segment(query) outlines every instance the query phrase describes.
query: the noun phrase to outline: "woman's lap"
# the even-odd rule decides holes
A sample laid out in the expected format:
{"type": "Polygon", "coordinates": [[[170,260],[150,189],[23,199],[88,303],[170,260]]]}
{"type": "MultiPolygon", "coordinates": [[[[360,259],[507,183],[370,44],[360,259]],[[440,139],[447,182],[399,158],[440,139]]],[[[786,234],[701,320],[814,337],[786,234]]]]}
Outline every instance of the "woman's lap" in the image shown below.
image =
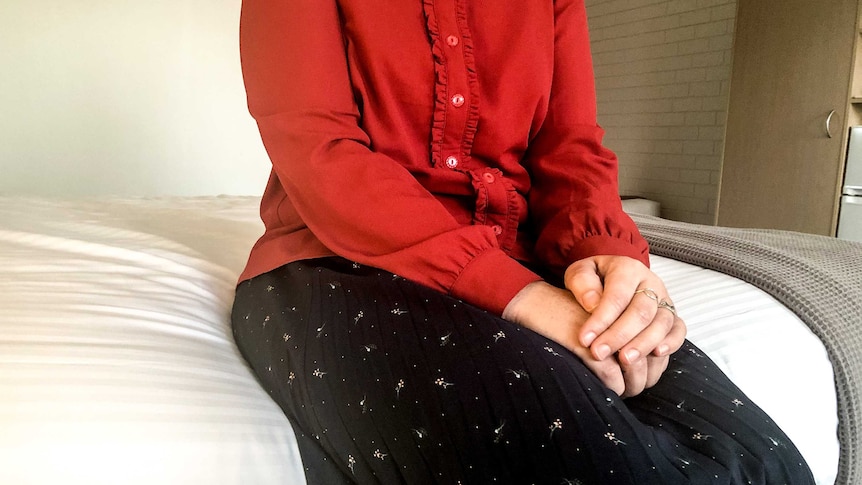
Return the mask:
{"type": "MultiPolygon", "coordinates": [[[[293,263],[239,285],[233,318],[237,342],[264,385],[301,432],[313,438],[347,478],[363,483],[663,483],[812,483],[799,454],[783,433],[689,342],[675,355],[659,384],[635,398],[622,400],[603,385],[573,354],[537,334],[441,294],[373,268],[361,267],[337,258],[293,263]]],[[[307,467],[314,467],[307,453],[303,453],[307,467]]]]}

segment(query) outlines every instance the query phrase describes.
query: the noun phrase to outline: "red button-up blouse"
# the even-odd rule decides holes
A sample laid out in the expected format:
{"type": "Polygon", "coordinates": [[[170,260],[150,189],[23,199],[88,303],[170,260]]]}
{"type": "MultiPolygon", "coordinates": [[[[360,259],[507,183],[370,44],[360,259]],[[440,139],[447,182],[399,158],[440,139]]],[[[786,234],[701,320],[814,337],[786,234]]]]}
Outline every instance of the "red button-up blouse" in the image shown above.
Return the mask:
{"type": "Polygon", "coordinates": [[[530,261],[560,272],[577,259],[600,254],[628,255],[648,264],[648,247],[620,206],[615,155],[601,145],[602,131],[597,125],[593,75],[583,0],[243,0],[240,31],[242,67],[250,107],[274,167],[260,207],[266,231],[253,248],[242,281],[292,261],[335,254],[394,273],[499,314],[519,289],[540,278],[517,261],[530,261]]]}

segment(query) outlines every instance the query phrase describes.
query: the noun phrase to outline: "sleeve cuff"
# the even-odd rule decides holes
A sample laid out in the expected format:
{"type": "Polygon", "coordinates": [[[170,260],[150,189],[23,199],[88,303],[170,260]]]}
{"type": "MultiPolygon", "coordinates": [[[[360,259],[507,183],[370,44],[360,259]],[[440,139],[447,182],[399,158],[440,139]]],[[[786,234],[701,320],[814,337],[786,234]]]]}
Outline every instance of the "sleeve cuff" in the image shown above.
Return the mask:
{"type": "Polygon", "coordinates": [[[450,294],[456,298],[461,299],[497,315],[501,315],[506,306],[516,294],[528,284],[532,282],[541,280],[541,278],[499,249],[489,249],[476,257],[466,266],[450,288],[450,294]]]}
{"type": "Polygon", "coordinates": [[[640,261],[648,267],[650,267],[648,244],[644,241],[640,244],[633,244],[624,240],[615,237],[603,235],[597,235],[584,238],[576,242],[570,252],[570,261],[572,262],[592,256],[605,255],[612,255],[627,256],[640,261]]]}

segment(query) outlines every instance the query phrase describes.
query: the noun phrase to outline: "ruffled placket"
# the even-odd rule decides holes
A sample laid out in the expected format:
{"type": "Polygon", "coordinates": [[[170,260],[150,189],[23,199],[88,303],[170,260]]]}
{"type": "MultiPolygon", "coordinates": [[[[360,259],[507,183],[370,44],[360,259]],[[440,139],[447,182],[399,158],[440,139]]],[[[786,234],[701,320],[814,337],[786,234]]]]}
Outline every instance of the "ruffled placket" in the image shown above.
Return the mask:
{"type": "Polygon", "coordinates": [[[517,194],[513,186],[498,169],[485,167],[475,163],[470,155],[479,120],[479,87],[472,40],[464,0],[424,0],[424,8],[435,67],[435,106],[432,123],[431,144],[431,163],[437,168],[462,172],[469,176],[476,196],[473,224],[491,227],[502,249],[509,250],[515,245],[518,225],[517,194]]]}
{"type": "Polygon", "coordinates": [[[511,251],[516,241],[519,221],[518,202],[518,194],[512,183],[503,177],[503,173],[499,169],[486,168],[479,170],[473,170],[469,172],[476,195],[476,201],[472,224],[490,226],[496,236],[501,249],[511,251]]]}
{"type": "Polygon", "coordinates": [[[431,162],[433,166],[448,170],[467,171],[472,167],[470,154],[479,119],[479,88],[473,51],[473,44],[467,20],[467,11],[463,0],[424,0],[423,4],[435,68],[435,105],[431,131],[431,162]]]}

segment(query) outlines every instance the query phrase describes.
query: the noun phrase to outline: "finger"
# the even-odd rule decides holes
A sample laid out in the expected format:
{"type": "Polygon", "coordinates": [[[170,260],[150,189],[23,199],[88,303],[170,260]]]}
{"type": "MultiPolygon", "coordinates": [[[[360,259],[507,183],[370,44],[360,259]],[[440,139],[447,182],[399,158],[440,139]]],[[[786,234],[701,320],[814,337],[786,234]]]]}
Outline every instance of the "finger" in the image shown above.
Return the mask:
{"type": "Polygon", "coordinates": [[[656,351],[661,344],[665,343],[669,347],[672,342],[666,342],[667,337],[673,329],[675,318],[671,312],[658,310],[655,313],[652,321],[638,334],[627,343],[623,344],[619,351],[619,357],[622,363],[629,364],[650,354],[656,351]]]}
{"type": "Polygon", "coordinates": [[[603,290],[603,284],[601,278],[598,273],[598,268],[594,259],[590,258],[575,262],[567,268],[564,278],[564,283],[567,289],[572,292],[579,304],[588,312],[592,312],[600,302],[603,290]]]}
{"type": "MultiPolygon", "coordinates": [[[[605,276],[603,293],[599,303],[582,327],[581,335],[593,334],[600,335],[619,319],[630,305],[639,286],[646,286],[638,270],[631,265],[623,263],[609,269],[605,276]]],[[[583,344],[593,346],[593,343],[588,344],[582,341],[583,344]]]]}
{"type": "Polygon", "coordinates": [[[611,359],[607,359],[603,361],[590,360],[591,364],[587,365],[603,383],[607,387],[618,395],[623,395],[627,388],[624,375],[618,363],[611,359]]]}
{"type": "Polygon", "coordinates": [[[662,356],[649,355],[646,360],[647,364],[647,376],[645,388],[650,388],[657,384],[663,374],[666,370],[669,363],[669,356],[666,355],[662,356]]]}
{"type": "Polygon", "coordinates": [[[561,344],[575,354],[596,377],[607,387],[613,391],[618,395],[622,395],[626,388],[626,386],[620,365],[616,359],[595,360],[590,353],[589,348],[580,345],[572,334],[567,335],[545,335],[561,344]]]}
{"type": "Polygon", "coordinates": [[[626,383],[619,363],[614,359],[606,359],[601,361],[595,360],[590,355],[580,356],[582,361],[596,376],[603,384],[618,395],[622,395],[626,390],[626,383]]]}
{"type": "Polygon", "coordinates": [[[677,351],[683,345],[687,332],[687,327],[682,319],[675,317],[673,326],[662,342],[657,346],[653,354],[661,356],[667,356],[677,351]]]}
{"type": "MultiPolygon", "coordinates": [[[[600,360],[618,351],[637,337],[646,329],[647,329],[656,317],[658,308],[655,301],[640,293],[635,293],[634,298],[630,300],[627,307],[613,324],[598,336],[590,347],[591,351],[595,357],[600,360]]],[[[628,355],[624,357],[625,362],[630,362],[650,352],[659,344],[659,340],[652,342],[654,346],[646,349],[631,348],[637,350],[641,353],[630,357],[628,355]]],[[[672,323],[666,320],[659,320],[665,324],[665,335],[672,323]]],[[[648,337],[655,338],[651,333],[648,337]]],[[[606,291],[606,298],[610,294],[606,291]]],[[[659,339],[665,337],[661,335],[659,339]]]]}
{"type": "Polygon", "coordinates": [[[630,397],[638,395],[645,389],[648,379],[648,368],[646,359],[641,359],[632,364],[620,364],[625,384],[625,390],[621,397],[630,397]]]}

